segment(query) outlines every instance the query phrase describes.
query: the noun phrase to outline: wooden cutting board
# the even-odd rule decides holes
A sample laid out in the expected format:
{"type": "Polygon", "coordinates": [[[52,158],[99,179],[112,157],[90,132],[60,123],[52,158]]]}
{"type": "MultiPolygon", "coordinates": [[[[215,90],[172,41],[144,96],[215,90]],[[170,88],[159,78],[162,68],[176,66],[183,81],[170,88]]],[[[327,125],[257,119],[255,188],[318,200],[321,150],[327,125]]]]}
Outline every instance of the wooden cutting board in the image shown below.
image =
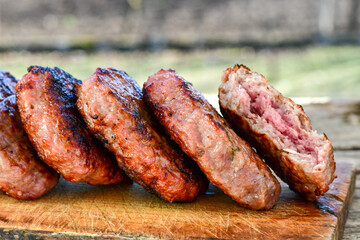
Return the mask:
{"type": "Polygon", "coordinates": [[[150,239],[154,238],[169,239],[335,239],[341,237],[349,205],[351,201],[355,179],[354,168],[352,164],[340,162],[337,166],[337,177],[327,194],[315,202],[307,202],[291,191],[283,183],[280,200],[274,208],[268,211],[253,211],[244,209],[214,186],[210,187],[207,193],[199,197],[197,201],[192,203],[167,203],[144,191],[138,184],[121,184],[114,186],[94,186],[70,183],[62,179],[57,187],[44,197],[34,201],[19,201],[4,195],[0,195],[0,239],[150,239]]]}

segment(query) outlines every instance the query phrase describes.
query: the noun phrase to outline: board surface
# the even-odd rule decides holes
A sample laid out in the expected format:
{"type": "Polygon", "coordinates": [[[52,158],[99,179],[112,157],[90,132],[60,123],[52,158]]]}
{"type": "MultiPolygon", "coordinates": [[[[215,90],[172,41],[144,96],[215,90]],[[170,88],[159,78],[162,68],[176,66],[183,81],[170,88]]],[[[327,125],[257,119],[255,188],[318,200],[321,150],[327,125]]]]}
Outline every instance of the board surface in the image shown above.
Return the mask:
{"type": "Polygon", "coordinates": [[[308,202],[302,199],[283,184],[280,200],[273,209],[266,211],[253,211],[242,208],[229,197],[212,185],[206,194],[199,196],[197,201],[192,203],[166,203],[155,196],[144,191],[138,184],[121,184],[114,186],[92,186],[85,184],[74,184],[61,179],[59,185],[43,198],[33,201],[21,201],[13,199],[5,195],[0,195],[0,239],[97,239],[113,239],[154,238],[177,239],[267,239],[336,239],[341,236],[348,207],[351,200],[355,180],[354,165],[341,162],[337,164],[337,177],[327,194],[315,202],[308,202]]]}

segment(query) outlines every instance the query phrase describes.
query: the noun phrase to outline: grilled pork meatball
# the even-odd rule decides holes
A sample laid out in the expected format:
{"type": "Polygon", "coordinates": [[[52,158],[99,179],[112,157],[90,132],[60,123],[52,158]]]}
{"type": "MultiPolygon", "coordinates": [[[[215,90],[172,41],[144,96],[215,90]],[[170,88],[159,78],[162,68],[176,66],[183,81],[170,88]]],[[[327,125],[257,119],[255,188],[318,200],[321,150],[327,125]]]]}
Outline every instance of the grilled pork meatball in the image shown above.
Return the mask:
{"type": "Polygon", "coordinates": [[[230,128],[228,124],[196,89],[188,82],[178,76],[174,70],[160,70],[159,72],[149,77],[143,88],[144,97],[153,110],[156,116],[174,141],[178,143],[184,152],[193,159],[195,160],[211,182],[222,190],[240,204],[245,207],[258,210],[271,208],[278,201],[280,192],[280,184],[270,171],[266,165],[252,149],[248,143],[243,140],[230,128]]]}
{"type": "Polygon", "coordinates": [[[16,94],[16,92],[15,87],[17,83],[17,79],[9,73],[4,71],[1,71],[0,69],[0,100],[2,100],[9,96],[16,94]]]}
{"type": "Polygon", "coordinates": [[[0,189],[10,196],[19,199],[35,199],[40,197],[57,185],[59,177],[56,171],[48,167],[39,159],[28,138],[25,133],[16,104],[16,96],[12,95],[4,99],[0,104],[0,189]]]}
{"type": "Polygon", "coordinates": [[[75,86],[81,82],[74,78],[69,74],[58,68],[48,68],[36,66],[31,66],[28,70],[28,72],[16,86],[19,111],[26,131],[32,143],[42,160],[55,169],[66,179],[72,182],[83,182],[91,184],[114,184],[128,179],[119,168],[116,163],[115,157],[98,141],[90,135],[75,106],[76,101],[75,86]]]}
{"type": "Polygon", "coordinates": [[[116,155],[119,166],[136,182],[149,191],[157,194],[167,201],[193,201],[199,193],[205,191],[208,185],[208,181],[194,162],[179,151],[174,146],[165,136],[163,131],[149,111],[142,98],[142,92],[135,80],[122,71],[110,68],[106,69],[98,68],[90,78],[86,79],[78,90],[78,97],[77,105],[87,124],[89,129],[104,142],[109,149],[116,155]]]}
{"type": "Polygon", "coordinates": [[[268,84],[268,82],[262,75],[252,72],[246,67],[242,65],[237,65],[224,71],[221,84],[219,88],[219,94],[221,110],[226,119],[234,126],[239,134],[251,142],[279,177],[288,183],[291,189],[299,193],[308,200],[312,201],[317,199],[321,196],[329,189],[329,185],[334,179],[335,166],[332,145],[324,133],[321,135],[312,130],[310,122],[300,105],[295,104],[292,100],[281,95],[278,91],[268,84]]]}

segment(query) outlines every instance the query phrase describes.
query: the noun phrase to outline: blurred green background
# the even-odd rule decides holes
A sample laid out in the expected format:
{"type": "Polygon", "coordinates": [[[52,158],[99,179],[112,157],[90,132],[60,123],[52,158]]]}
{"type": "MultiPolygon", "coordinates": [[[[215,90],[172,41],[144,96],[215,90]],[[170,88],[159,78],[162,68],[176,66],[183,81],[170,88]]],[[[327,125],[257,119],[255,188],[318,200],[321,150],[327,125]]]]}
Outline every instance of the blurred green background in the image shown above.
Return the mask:
{"type": "Polygon", "coordinates": [[[102,1],[88,0],[71,1],[67,0],[50,1],[40,0],[0,0],[0,69],[8,71],[20,79],[29,65],[59,66],[81,80],[89,77],[97,67],[112,67],[124,70],[141,84],[152,74],[163,68],[173,68],[202,92],[210,94],[216,93],[220,83],[222,71],[236,64],[244,64],[254,71],[261,73],[278,89],[286,96],[305,96],[360,97],[360,13],[359,0],[319,0],[315,1],[283,0],[268,1],[262,0],[249,1],[245,0],[237,1],[233,0],[219,1],[209,0],[193,1],[151,0],[147,1],[137,0],[102,1]]]}

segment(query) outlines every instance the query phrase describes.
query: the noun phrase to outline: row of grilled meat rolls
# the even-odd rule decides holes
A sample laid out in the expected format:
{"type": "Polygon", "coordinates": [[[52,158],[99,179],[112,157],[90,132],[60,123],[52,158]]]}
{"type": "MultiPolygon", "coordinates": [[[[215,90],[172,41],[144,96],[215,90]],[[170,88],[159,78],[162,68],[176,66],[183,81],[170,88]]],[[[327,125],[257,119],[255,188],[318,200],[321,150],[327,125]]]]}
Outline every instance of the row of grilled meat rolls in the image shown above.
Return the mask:
{"type": "Polygon", "coordinates": [[[0,188],[10,196],[21,199],[32,199],[40,197],[56,185],[60,174],[69,181],[93,184],[111,184],[134,181],[167,201],[193,201],[197,195],[206,191],[209,180],[242,206],[255,210],[270,209],[278,201],[281,189],[278,181],[266,164],[294,190],[309,200],[315,200],[326,192],[334,178],[335,165],[331,143],[326,137],[313,131],[310,124],[301,107],[282,95],[269,85],[265,78],[242,65],[237,65],[224,71],[219,93],[220,104],[223,115],[231,124],[224,119],[191,84],[182,78],[173,70],[161,70],[148,78],[142,90],[135,80],[121,70],[98,68],[91,77],[81,82],[59,68],[30,67],[15,89],[16,80],[8,74],[1,73],[1,116],[0,188]]]}

